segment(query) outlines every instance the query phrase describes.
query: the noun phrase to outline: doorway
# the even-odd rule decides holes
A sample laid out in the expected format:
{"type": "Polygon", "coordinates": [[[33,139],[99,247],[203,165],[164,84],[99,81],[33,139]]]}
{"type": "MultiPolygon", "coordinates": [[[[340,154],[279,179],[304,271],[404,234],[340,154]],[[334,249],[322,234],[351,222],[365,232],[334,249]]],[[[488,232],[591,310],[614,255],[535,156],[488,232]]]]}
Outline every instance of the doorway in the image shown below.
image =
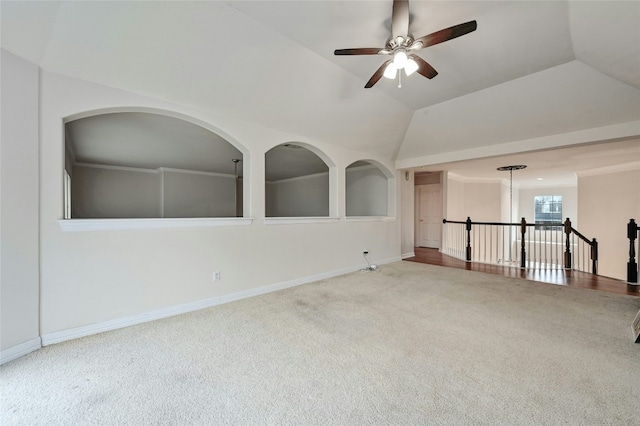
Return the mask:
{"type": "Polygon", "coordinates": [[[440,183],[430,183],[430,184],[415,185],[415,199],[416,203],[415,226],[416,234],[415,236],[416,246],[423,247],[440,249],[441,245],[443,201],[442,200],[442,187],[440,183]]]}
{"type": "Polygon", "coordinates": [[[414,197],[415,207],[414,222],[415,220],[415,246],[440,249],[442,236],[443,201],[442,188],[442,173],[438,172],[424,172],[415,174],[415,193],[414,197]]]}

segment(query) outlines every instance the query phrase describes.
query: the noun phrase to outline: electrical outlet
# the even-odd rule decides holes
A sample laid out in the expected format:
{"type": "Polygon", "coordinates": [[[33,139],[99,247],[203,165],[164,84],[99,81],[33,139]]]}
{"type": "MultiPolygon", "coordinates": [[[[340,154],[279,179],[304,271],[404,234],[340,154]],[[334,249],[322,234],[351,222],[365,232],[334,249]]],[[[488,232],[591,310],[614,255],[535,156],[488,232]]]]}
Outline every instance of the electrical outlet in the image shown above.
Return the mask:
{"type": "Polygon", "coordinates": [[[220,271],[217,271],[213,272],[213,277],[212,275],[213,281],[219,281],[221,280],[221,276],[220,271]]]}

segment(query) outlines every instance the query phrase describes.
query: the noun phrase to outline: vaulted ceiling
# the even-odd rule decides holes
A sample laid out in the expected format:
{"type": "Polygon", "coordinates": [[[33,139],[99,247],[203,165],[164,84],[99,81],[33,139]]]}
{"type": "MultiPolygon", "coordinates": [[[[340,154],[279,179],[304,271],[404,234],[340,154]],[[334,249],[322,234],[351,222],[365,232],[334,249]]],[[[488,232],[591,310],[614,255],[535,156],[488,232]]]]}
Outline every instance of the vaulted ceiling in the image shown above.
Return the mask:
{"type": "Polygon", "coordinates": [[[418,51],[440,74],[430,81],[417,74],[405,79],[400,89],[396,82],[382,78],[371,90],[362,88],[373,72],[386,60],[384,56],[333,56],[336,48],[384,46],[390,35],[391,0],[363,1],[85,2],[1,2],[1,47],[41,66],[46,70],[235,117],[316,140],[368,152],[395,160],[398,167],[413,167],[556,146],[640,136],[640,1],[410,1],[410,33],[417,37],[470,20],[479,22],[476,32],[418,51]]]}

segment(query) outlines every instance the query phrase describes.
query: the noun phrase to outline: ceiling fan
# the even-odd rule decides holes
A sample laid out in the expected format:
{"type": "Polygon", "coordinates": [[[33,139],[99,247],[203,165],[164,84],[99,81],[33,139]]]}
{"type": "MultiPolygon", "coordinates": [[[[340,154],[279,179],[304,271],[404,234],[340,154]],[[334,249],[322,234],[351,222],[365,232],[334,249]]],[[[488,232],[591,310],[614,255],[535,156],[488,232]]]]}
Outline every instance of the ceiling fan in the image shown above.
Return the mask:
{"type": "Polygon", "coordinates": [[[429,64],[413,52],[437,44],[456,38],[476,30],[478,23],[474,20],[447,28],[416,39],[408,34],[409,26],[409,9],[408,0],[394,0],[393,5],[391,23],[392,36],[383,48],[361,48],[339,49],[334,51],[334,55],[373,55],[380,54],[393,56],[393,58],[386,61],[377,70],[364,87],[369,89],[378,82],[383,75],[394,80],[397,74],[399,80],[399,87],[401,87],[401,74],[397,71],[404,70],[407,76],[416,72],[430,79],[434,78],[439,73],[429,64]]]}

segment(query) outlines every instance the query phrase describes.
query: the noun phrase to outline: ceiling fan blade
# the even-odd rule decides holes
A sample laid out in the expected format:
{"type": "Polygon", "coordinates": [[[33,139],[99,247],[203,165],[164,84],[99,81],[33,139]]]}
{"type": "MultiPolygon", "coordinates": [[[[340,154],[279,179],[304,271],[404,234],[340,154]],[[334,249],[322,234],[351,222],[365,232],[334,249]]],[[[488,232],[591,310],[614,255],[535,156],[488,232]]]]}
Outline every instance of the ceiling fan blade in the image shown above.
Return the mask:
{"type": "Polygon", "coordinates": [[[417,72],[422,75],[429,79],[434,78],[438,73],[432,66],[417,55],[412,54],[408,57],[412,59],[417,63],[418,67],[417,72]]]}
{"type": "Polygon", "coordinates": [[[391,27],[392,31],[392,35],[393,39],[397,39],[397,37],[402,37],[402,39],[406,39],[407,37],[409,26],[409,9],[408,0],[393,0],[392,18],[391,27]]]}
{"type": "Polygon", "coordinates": [[[351,48],[347,49],[337,49],[334,51],[334,55],[373,55],[381,53],[385,49],[377,48],[351,48]]]}
{"type": "Polygon", "coordinates": [[[474,20],[468,22],[450,27],[430,34],[422,37],[415,40],[413,44],[422,43],[421,48],[429,47],[461,36],[476,30],[477,26],[477,22],[474,20]]]}
{"type": "Polygon", "coordinates": [[[392,59],[385,61],[379,69],[375,72],[367,83],[366,82],[365,88],[370,88],[377,83],[384,74],[384,72],[388,64],[392,62],[392,59]]]}

